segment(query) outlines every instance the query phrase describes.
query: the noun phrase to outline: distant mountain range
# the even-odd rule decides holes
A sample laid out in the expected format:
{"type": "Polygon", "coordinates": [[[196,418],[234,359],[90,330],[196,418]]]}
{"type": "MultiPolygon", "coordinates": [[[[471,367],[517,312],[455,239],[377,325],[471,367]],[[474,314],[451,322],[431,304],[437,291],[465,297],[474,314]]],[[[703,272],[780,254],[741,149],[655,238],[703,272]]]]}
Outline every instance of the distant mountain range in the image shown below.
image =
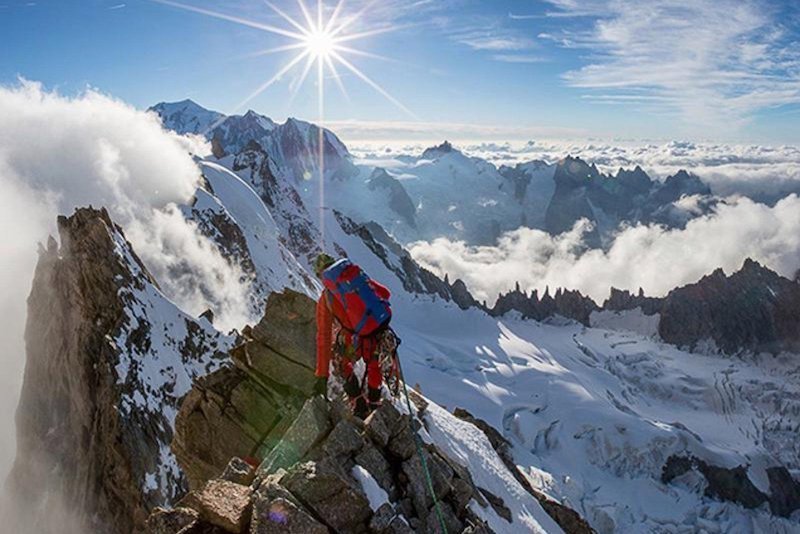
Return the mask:
{"type": "MultiPolygon", "coordinates": [[[[523,227],[542,229],[553,235],[569,231],[581,219],[587,219],[593,228],[586,237],[587,245],[594,247],[607,245],[621,224],[656,223],[673,228],[683,227],[689,220],[707,213],[723,200],[712,195],[710,188],[697,176],[681,171],[663,181],[653,180],[640,166],[630,170],[620,169],[614,176],[601,173],[595,166],[567,155],[558,162],[533,161],[511,167],[494,165],[480,158],[467,156],[447,142],[424,150],[419,156],[402,155],[395,157],[397,165],[387,168],[355,163],[344,145],[332,131],[324,130],[325,178],[337,181],[336,187],[327,189],[324,204],[362,222],[376,221],[402,244],[441,237],[464,241],[470,244],[491,244],[504,232],[523,227]]],[[[243,115],[228,116],[202,108],[190,100],[178,103],[162,103],[150,108],[161,117],[166,127],[178,132],[204,135],[212,144],[215,156],[221,159],[253,149],[269,153],[271,173],[297,181],[317,175],[320,130],[311,124],[293,118],[279,125],[267,117],[250,111],[243,115]]],[[[309,204],[318,204],[318,185],[314,179],[297,188],[309,204]]]]}

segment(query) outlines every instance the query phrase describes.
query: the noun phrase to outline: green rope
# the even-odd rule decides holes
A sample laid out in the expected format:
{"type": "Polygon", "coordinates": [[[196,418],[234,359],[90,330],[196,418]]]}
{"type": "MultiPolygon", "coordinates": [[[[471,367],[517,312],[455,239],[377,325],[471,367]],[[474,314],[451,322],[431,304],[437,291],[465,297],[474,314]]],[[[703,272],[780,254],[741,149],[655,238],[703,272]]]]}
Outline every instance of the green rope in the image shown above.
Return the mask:
{"type": "Polygon", "coordinates": [[[402,381],[409,415],[409,424],[414,435],[416,448],[421,462],[429,492],[433,498],[435,510],[442,529],[443,534],[448,534],[448,532],[440,504],[435,492],[432,479],[422,448],[422,441],[413,424],[412,416],[413,412],[408,392],[406,381],[400,363],[399,356],[397,360],[399,376],[402,381]]]}

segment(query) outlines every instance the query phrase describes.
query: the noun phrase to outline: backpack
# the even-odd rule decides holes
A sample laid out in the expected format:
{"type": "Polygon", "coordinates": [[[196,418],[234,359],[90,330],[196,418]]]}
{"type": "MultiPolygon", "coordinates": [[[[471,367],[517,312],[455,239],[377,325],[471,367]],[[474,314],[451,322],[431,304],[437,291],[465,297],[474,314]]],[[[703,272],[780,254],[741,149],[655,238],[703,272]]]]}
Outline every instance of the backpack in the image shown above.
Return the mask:
{"type": "Polygon", "coordinates": [[[322,274],[322,280],[328,295],[329,302],[332,312],[343,328],[358,337],[364,337],[372,335],[384,328],[389,324],[391,317],[391,309],[389,301],[378,294],[373,286],[369,277],[362,269],[345,258],[336,262],[325,270],[322,274]]]}

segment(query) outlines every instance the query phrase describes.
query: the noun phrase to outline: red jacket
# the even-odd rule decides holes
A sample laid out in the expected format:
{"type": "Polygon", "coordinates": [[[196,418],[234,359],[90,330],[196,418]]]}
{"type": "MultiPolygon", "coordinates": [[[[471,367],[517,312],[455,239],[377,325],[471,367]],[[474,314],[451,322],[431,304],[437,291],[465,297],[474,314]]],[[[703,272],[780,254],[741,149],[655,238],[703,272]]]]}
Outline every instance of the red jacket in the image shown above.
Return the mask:
{"type": "MultiPolygon", "coordinates": [[[[329,306],[328,301],[327,290],[323,290],[322,294],[318,300],[316,306],[317,342],[317,361],[315,373],[317,377],[328,377],[334,338],[334,315],[329,306]]],[[[374,350],[376,344],[367,338],[360,338],[358,354],[368,360],[374,350]]],[[[378,296],[386,300],[390,299],[390,291],[384,286],[370,279],[370,285],[378,296]]],[[[351,335],[344,335],[345,343],[352,344],[351,335]]]]}

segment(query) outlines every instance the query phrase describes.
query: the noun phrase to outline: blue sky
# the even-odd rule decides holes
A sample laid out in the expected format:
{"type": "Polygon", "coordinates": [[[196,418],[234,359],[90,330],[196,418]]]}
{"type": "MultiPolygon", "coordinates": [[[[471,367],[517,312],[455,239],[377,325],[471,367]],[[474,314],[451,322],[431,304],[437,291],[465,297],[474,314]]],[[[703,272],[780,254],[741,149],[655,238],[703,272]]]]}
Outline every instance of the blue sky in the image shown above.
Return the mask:
{"type": "MultiPolygon", "coordinates": [[[[325,79],[326,121],[358,138],[457,138],[515,140],[546,138],[676,139],[782,143],[800,143],[800,11],[791,0],[785,3],[750,0],[491,0],[378,0],[346,30],[350,33],[393,28],[346,44],[389,60],[344,54],[348,60],[405,106],[405,112],[344,68],[338,69],[348,96],[343,95],[332,78],[325,79]]],[[[297,50],[254,56],[256,52],[292,43],[290,38],[150,0],[0,0],[0,83],[13,84],[19,75],[69,95],[92,87],[143,108],[157,102],[190,98],[207,107],[231,114],[241,101],[297,54],[297,50]]],[[[317,118],[316,77],[310,76],[292,98],[292,88],[303,70],[301,64],[246,105],[282,121],[286,116],[317,118]]],[[[289,23],[260,0],[180,0],[188,5],[291,30],[289,23]]],[[[277,7],[300,22],[304,18],[296,0],[273,0],[277,7]]],[[[346,0],[339,20],[360,11],[367,3],[362,0],[346,0]]],[[[334,10],[334,0],[325,3],[327,16],[334,10]]],[[[314,10],[316,0],[304,0],[314,10]]]]}

